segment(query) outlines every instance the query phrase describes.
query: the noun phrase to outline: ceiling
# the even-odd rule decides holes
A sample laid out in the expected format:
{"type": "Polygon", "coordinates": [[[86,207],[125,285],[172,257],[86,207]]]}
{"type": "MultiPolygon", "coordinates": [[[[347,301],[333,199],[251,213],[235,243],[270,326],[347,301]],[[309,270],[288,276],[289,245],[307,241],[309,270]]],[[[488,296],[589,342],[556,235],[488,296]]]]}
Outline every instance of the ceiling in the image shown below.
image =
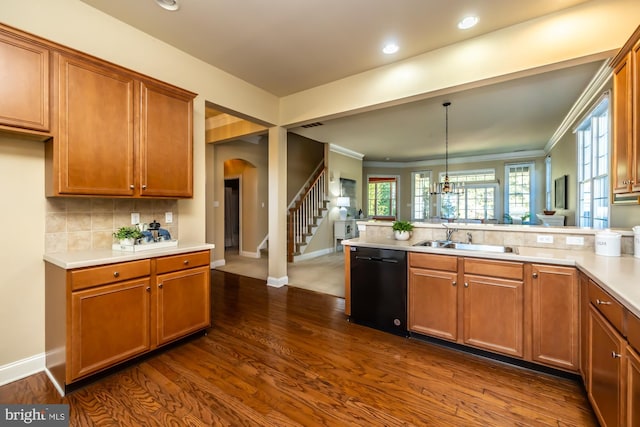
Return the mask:
{"type": "MultiPolygon", "coordinates": [[[[284,96],[420,54],[583,3],[588,0],[547,0],[525,1],[501,0],[396,0],[392,2],[385,0],[241,0],[181,0],[178,12],[164,11],[152,0],[81,0],[86,3],[214,66],[277,96],[284,96]],[[457,28],[457,21],[469,14],[479,15],[480,21],[476,27],[464,31],[457,28]],[[380,52],[387,40],[395,40],[400,46],[400,52],[389,56],[380,52]]],[[[289,129],[296,133],[323,142],[330,142],[365,155],[365,160],[406,161],[444,157],[444,100],[450,100],[450,152],[451,156],[500,153],[544,148],[570,108],[601,65],[600,61],[425,100],[322,122],[323,126],[289,129]]]]}

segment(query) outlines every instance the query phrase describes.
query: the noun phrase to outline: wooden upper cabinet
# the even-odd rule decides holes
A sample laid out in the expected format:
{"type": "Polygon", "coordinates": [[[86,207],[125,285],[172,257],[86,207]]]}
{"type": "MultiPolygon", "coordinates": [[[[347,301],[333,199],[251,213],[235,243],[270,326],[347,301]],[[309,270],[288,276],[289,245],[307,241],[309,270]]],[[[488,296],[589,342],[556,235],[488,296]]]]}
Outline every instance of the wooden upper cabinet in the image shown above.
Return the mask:
{"type": "Polygon", "coordinates": [[[47,132],[50,128],[50,53],[48,48],[31,42],[27,39],[13,35],[0,27],[0,129],[21,128],[47,132]]]}
{"type": "Polygon", "coordinates": [[[53,168],[52,174],[53,184],[48,190],[49,195],[133,196],[134,192],[135,97],[136,83],[132,76],[121,73],[117,70],[78,58],[56,55],[56,76],[58,104],[57,134],[53,141],[48,143],[47,155],[52,156],[53,168]]]}
{"type": "Polygon", "coordinates": [[[47,196],[73,196],[185,198],[193,196],[193,164],[192,115],[194,94],[162,83],[149,80],[127,70],[89,57],[57,53],[54,57],[55,71],[54,75],[58,114],[53,140],[47,143],[47,196]]]}
{"type": "Polygon", "coordinates": [[[532,264],[532,312],[533,316],[532,331],[532,340],[533,360],[560,368],[572,371],[577,371],[579,367],[579,294],[577,273],[575,268],[545,265],[532,264]]]}
{"type": "Polygon", "coordinates": [[[612,173],[612,193],[617,194],[640,194],[640,70],[640,27],[639,27],[625,44],[613,61],[613,118],[612,173]]]}
{"type": "Polygon", "coordinates": [[[141,87],[140,156],[139,181],[141,196],[164,197],[193,197],[193,174],[192,167],[193,161],[192,112],[193,108],[192,104],[193,96],[183,92],[178,92],[168,87],[142,82],[141,87]]]}

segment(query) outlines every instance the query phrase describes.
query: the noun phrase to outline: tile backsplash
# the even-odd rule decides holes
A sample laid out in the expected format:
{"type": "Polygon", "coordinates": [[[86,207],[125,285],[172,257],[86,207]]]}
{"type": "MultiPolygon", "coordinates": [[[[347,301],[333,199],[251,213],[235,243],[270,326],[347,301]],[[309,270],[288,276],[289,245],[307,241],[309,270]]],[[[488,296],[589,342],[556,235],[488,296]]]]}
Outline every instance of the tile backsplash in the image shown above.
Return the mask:
{"type": "Polygon", "coordinates": [[[45,236],[45,253],[72,252],[95,249],[109,249],[114,241],[112,234],[120,227],[130,225],[132,212],[139,212],[141,223],[151,223],[154,219],[161,224],[162,228],[167,229],[171,235],[172,239],[178,239],[178,200],[114,199],[92,198],[47,198],[46,209],[45,236]],[[172,212],[174,221],[170,224],[164,224],[165,212],[172,212]]]}

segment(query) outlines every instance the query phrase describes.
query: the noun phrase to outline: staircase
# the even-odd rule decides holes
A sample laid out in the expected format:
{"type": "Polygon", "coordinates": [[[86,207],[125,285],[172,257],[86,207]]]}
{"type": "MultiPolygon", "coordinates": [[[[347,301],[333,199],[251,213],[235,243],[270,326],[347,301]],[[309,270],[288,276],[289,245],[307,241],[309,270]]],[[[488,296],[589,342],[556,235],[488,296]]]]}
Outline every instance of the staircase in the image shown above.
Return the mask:
{"type": "Polygon", "coordinates": [[[288,262],[294,262],[296,256],[303,254],[307,245],[326,216],[328,211],[328,206],[329,201],[326,196],[326,169],[322,162],[314,173],[306,186],[300,191],[299,195],[289,207],[287,228],[288,228],[287,242],[288,244],[288,262]]]}

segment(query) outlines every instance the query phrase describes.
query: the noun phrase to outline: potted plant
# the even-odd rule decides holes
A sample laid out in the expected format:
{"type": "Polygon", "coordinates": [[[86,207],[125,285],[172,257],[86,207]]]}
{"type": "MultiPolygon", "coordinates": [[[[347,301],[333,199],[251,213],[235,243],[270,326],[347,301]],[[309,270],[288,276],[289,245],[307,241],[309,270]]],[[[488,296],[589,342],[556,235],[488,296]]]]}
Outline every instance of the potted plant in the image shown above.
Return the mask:
{"type": "Polygon", "coordinates": [[[396,220],[392,225],[392,230],[394,231],[394,235],[396,240],[407,240],[411,237],[411,233],[414,227],[413,224],[408,221],[396,220]]]}
{"type": "Polygon", "coordinates": [[[115,239],[119,240],[120,244],[127,245],[134,245],[137,240],[143,237],[142,233],[137,226],[126,226],[119,228],[116,232],[112,233],[115,239]]]}

